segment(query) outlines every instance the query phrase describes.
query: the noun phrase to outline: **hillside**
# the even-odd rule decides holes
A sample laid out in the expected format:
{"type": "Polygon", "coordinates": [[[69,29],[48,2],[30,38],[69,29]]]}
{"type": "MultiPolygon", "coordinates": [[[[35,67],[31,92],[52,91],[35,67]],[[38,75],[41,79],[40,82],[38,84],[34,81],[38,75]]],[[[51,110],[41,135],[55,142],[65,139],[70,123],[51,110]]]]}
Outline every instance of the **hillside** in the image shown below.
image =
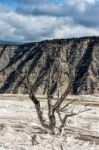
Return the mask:
{"type": "MultiPolygon", "coordinates": [[[[0,45],[0,93],[26,93],[22,85],[22,80],[25,80],[25,76],[27,72],[29,76],[30,74],[30,79],[33,86],[33,90],[38,94],[45,94],[46,92],[46,77],[48,73],[48,67],[49,69],[48,63],[46,58],[47,54],[47,52],[49,52],[53,62],[56,61],[55,57],[56,57],[59,50],[61,50],[61,54],[62,54],[64,58],[67,57],[69,62],[73,65],[73,71],[75,75],[75,78],[71,92],[73,94],[95,94],[99,93],[99,37],[86,37],[84,38],[74,38],[70,39],[52,40],[48,40],[40,42],[28,43],[17,46],[6,45],[4,44],[0,45]],[[22,78],[20,81],[19,74],[22,74],[22,78]]],[[[62,81],[65,83],[65,79],[63,71],[62,81]]],[[[55,72],[52,64],[52,69],[54,73],[54,76],[56,76],[56,72],[55,72]]],[[[57,85],[56,85],[54,89],[55,90],[57,85]]],[[[66,85],[62,86],[62,88],[66,85]]]]}
{"type": "Polygon", "coordinates": [[[21,43],[22,42],[18,43],[20,42],[7,41],[1,41],[0,39],[0,44],[3,45],[13,45],[11,46],[16,45],[20,45],[21,43]]]}

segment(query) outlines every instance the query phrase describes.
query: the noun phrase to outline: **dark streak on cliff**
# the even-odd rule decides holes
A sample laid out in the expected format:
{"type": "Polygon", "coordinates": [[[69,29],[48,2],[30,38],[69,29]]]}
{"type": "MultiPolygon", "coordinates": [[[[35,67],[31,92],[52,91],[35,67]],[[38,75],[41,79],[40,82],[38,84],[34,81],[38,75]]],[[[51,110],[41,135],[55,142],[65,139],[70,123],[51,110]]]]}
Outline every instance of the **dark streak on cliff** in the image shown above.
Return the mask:
{"type": "MultiPolygon", "coordinates": [[[[78,38],[55,40],[48,40],[40,42],[34,43],[28,43],[21,45],[17,46],[5,45],[0,45],[0,93],[25,93],[25,91],[22,85],[22,81],[26,79],[25,78],[26,74],[28,74],[32,84],[34,92],[40,93],[41,94],[45,94],[46,90],[46,78],[48,73],[49,67],[49,65],[47,59],[47,53],[49,52],[52,63],[51,67],[53,71],[53,83],[52,92],[56,92],[55,91],[57,87],[57,72],[53,66],[53,63],[57,60],[55,59],[59,52],[60,50],[65,59],[66,56],[68,60],[73,66],[73,71],[75,75],[75,78],[71,92],[73,94],[88,94],[99,93],[99,37],[86,37],[84,38],[78,38]],[[22,78],[20,81],[19,74],[22,74],[22,78]]],[[[62,79],[65,84],[65,80],[64,73],[63,73],[62,79]]]]}

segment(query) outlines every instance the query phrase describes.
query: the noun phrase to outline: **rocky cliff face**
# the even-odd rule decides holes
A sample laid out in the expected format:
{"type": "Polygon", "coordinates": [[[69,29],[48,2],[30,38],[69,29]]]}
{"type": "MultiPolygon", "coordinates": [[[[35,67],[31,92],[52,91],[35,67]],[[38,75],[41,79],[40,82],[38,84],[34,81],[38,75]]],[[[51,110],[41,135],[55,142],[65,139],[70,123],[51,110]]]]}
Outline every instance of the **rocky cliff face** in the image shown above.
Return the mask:
{"type": "MultiPolygon", "coordinates": [[[[0,93],[25,93],[22,83],[25,79],[26,74],[28,74],[29,78],[30,78],[33,89],[36,93],[43,94],[47,93],[46,92],[46,78],[48,74],[49,66],[47,58],[47,53],[49,52],[51,59],[53,75],[54,80],[53,85],[53,92],[56,92],[57,84],[57,71],[55,70],[55,66],[53,66],[54,63],[59,52],[60,51],[65,60],[66,56],[68,60],[73,66],[73,70],[75,77],[71,92],[73,94],[92,94],[99,93],[99,37],[86,37],[84,38],[79,38],[55,40],[44,41],[36,43],[30,43],[17,46],[1,45],[0,46],[0,93]],[[22,74],[22,78],[20,80],[20,74],[22,74]]],[[[61,88],[64,88],[66,79],[64,75],[64,72],[62,72],[62,83],[61,88]]]]}

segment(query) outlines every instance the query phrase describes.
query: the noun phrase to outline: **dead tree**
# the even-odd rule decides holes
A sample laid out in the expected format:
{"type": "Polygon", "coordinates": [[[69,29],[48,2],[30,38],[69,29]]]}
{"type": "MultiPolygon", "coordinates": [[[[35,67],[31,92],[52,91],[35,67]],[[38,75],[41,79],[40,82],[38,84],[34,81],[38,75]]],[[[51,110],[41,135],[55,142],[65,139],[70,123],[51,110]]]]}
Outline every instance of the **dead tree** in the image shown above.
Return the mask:
{"type": "Polygon", "coordinates": [[[57,99],[53,105],[52,101],[53,103],[53,94],[51,92],[52,85],[51,78],[52,77],[51,74],[53,70],[51,70],[51,57],[48,53],[47,58],[47,59],[49,63],[47,79],[47,96],[48,114],[48,121],[49,119],[48,123],[45,118],[43,112],[41,108],[40,102],[37,98],[34,92],[33,91],[31,83],[29,80],[29,76],[27,74],[25,81],[23,81],[24,86],[28,93],[30,98],[34,104],[35,106],[38,118],[41,124],[48,132],[49,129],[51,133],[55,134],[55,130],[57,125],[56,121],[56,117],[55,114],[58,114],[60,122],[60,126],[58,128],[60,132],[61,132],[66,122],[67,118],[78,114],[88,110],[88,109],[78,111],[80,112],[75,113],[71,112],[69,113],[65,113],[64,116],[65,117],[61,116],[61,113],[64,112],[69,105],[75,101],[73,101],[68,103],[63,106],[62,104],[66,99],[67,95],[70,93],[74,78],[73,75],[72,71],[72,67],[69,63],[68,61],[63,59],[60,54],[55,58],[56,60],[57,78],[57,87],[58,95],[57,99]],[[67,83],[68,83],[65,89],[61,94],[60,92],[61,76],[61,72],[62,68],[64,70],[66,78],[67,83]],[[65,64],[63,68],[63,63],[65,64]]]}

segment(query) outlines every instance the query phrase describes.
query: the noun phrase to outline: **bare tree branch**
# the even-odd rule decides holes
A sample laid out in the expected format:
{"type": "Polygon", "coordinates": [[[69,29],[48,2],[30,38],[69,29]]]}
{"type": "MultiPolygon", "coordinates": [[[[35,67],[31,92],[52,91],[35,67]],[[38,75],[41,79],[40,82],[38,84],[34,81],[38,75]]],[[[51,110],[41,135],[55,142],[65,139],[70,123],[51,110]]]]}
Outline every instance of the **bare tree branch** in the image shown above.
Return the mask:
{"type": "Polygon", "coordinates": [[[77,100],[78,99],[75,99],[70,102],[66,104],[61,108],[59,109],[61,112],[65,111],[65,107],[66,108],[71,104],[77,100]]]}
{"type": "MultiPolygon", "coordinates": [[[[47,63],[47,79],[46,77],[47,83],[47,99],[48,113],[48,117],[49,121],[48,122],[44,119],[44,115],[42,110],[41,107],[40,102],[35,95],[35,94],[33,91],[33,89],[31,83],[29,79],[29,75],[27,73],[24,81],[23,79],[23,84],[28,93],[30,98],[34,104],[36,109],[37,115],[40,122],[43,127],[49,130],[53,133],[55,133],[55,127],[57,126],[56,122],[56,118],[55,113],[57,113],[61,124],[59,128],[60,132],[65,125],[67,118],[70,117],[81,114],[82,113],[86,111],[88,111],[91,109],[80,110],[76,113],[75,113],[72,111],[68,113],[65,114],[63,118],[61,113],[62,113],[66,111],[68,106],[73,103],[76,99],[73,100],[68,103],[65,103],[63,107],[62,104],[62,103],[66,98],[66,97],[70,92],[73,84],[74,78],[73,73],[72,69],[73,70],[72,66],[68,61],[63,59],[61,56],[61,51],[60,49],[58,53],[57,51],[57,55],[55,54],[54,53],[55,59],[55,60],[51,58],[49,51],[47,51],[47,55],[46,59],[47,63]],[[62,73],[64,73],[65,77],[68,77],[64,80],[68,83],[68,86],[67,84],[63,93],[60,93],[60,88],[62,81],[62,73]],[[55,88],[57,88],[58,92],[58,96],[57,100],[54,104],[52,103],[53,95],[53,81],[56,85],[55,88]],[[57,81],[56,78],[55,73],[57,73],[57,81]],[[55,79],[54,81],[52,80],[55,79]],[[54,69],[56,70],[53,70],[54,69]]],[[[19,75],[21,79],[22,79],[21,75],[19,75]]]]}

